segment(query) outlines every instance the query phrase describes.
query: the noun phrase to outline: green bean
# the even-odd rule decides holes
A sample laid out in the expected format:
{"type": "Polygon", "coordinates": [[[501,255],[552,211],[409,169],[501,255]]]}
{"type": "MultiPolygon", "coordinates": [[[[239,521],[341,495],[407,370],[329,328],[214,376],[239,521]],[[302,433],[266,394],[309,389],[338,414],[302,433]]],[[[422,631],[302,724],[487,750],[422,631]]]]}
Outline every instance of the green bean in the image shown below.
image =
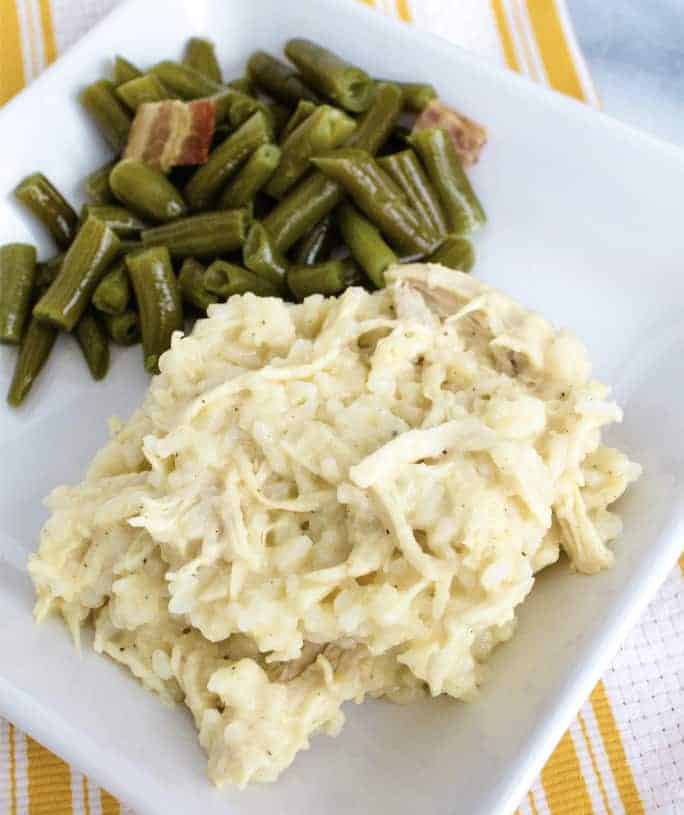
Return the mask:
{"type": "Polygon", "coordinates": [[[447,231],[446,220],[438,196],[413,150],[409,149],[378,159],[378,165],[389,174],[401,189],[419,216],[425,231],[440,237],[445,235],[447,231]]]}
{"type": "Polygon", "coordinates": [[[75,329],[75,335],[93,379],[100,380],[106,376],[109,367],[110,355],[107,335],[93,309],[88,309],[81,318],[75,329]]]}
{"type": "Polygon", "coordinates": [[[139,218],[124,207],[110,204],[104,205],[98,205],[84,204],[81,211],[81,222],[84,222],[91,215],[108,225],[115,233],[121,237],[126,237],[137,236],[142,229],[146,228],[146,224],[139,218]]]}
{"type": "Polygon", "coordinates": [[[85,178],[84,185],[85,192],[91,204],[108,204],[114,202],[115,198],[111,190],[109,183],[109,175],[116,162],[111,161],[96,170],[85,178]]]}
{"type": "Polygon", "coordinates": [[[251,292],[260,296],[280,296],[280,289],[267,279],[236,265],[216,259],[206,270],[204,281],[205,288],[223,299],[227,299],[233,295],[251,292]]]}
{"type": "Polygon", "coordinates": [[[436,239],[423,231],[418,217],[404,196],[387,174],[382,171],[373,157],[363,151],[350,148],[344,148],[314,159],[313,163],[327,175],[342,185],[358,207],[400,251],[411,255],[424,254],[434,247],[436,239]]]}
{"type": "Polygon", "coordinates": [[[36,249],[29,244],[13,243],[0,247],[0,343],[19,344],[30,315],[31,298],[36,276],[36,249]]]}
{"type": "MultiPolygon", "coordinates": [[[[438,96],[437,92],[433,85],[428,83],[410,82],[395,82],[402,90],[404,108],[412,112],[419,113],[423,111],[426,106],[438,96]]],[[[375,80],[378,81],[393,81],[391,80],[375,80]]]]}
{"type": "Polygon", "coordinates": [[[102,279],[95,289],[92,299],[92,303],[98,311],[108,314],[122,314],[126,309],[131,297],[131,289],[126,267],[125,260],[121,259],[115,262],[102,279]]]}
{"type": "Polygon", "coordinates": [[[344,202],[336,211],[337,221],[343,239],[349,248],[353,257],[360,265],[377,288],[382,288],[385,284],[384,274],[386,269],[399,262],[399,258],[387,244],[382,237],[378,229],[351,205],[344,202]]]}
{"type": "Polygon", "coordinates": [[[475,262],[475,255],[473,245],[466,239],[458,236],[450,235],[434,253],[429,258],[429,262],[440,264],[449,268],[461,271],[466,273],[471,270],[475,262]]]}
{"type": "Polygon", "coordinates": [[[14,191],[15,197],[41,221],[53,237],[60,248],[64,249],[69,246],[78,228],[78,217],[75,211],[49,180],[41,173],[34,173],[23,179],[14,191]]]}
{"type": "Polygon", "coordinates": [[[116,94],[133,112],[137,111],[138,107],[144,103],[157,102],[172,98],[173,94],[164,85],[156,75],[152,74],[148,74],[133,79],[122,84],[116,88],[116,94]]]}
{"type": "Polygon", "coordinates": [[[109,265],[119,252],[119,239],[113,231],[103,223],[91,216],[81,227],[65,257],[60,270],[56,278],[34,307],[33,315],[39,319],[53,324],[66,331],[72,330],[84,312],[90,301],[94,291],[109,265]]]}
{"type": "Polygon", "coordinates": [[[268,105],[256,98],[246,93],[228,86],[211,97],[215,104],[215,122],[219,125],[228,120],[232,128],[237,128],[258,111],[263,113],[272,128],[275,122],[274,113],[268,105]]]}
{"type": "Polygon", "coordinates": [[[249,77],[245,76],[231,81],[227,83],[228,87],[249,95],[253,95],[253,85],[249,77]]]}
{"type": "MultiPolygon", "coordinates": [[[[284,253],[299,239],[335,208],[345,196],[340,185],[319,172],[315,172],[304,180],[264,218],[264,224],[271,235],[277,249],[284,253]]],[[[385,83],[378,86],[373,105],[363,116],[348,143],[374,154],[384,142],[394,126],[401,112],[401,90],[395,85],[385,83]]]]}
{"type": "Polygon", "coordinates": [[[410,141],[419,154],[438,193],[447,216],[448,226],[453,233],[458,234],[475,229],[486,222],[486,215],[464,171],[451,139],[443,129],[431,128],[413,132],[410,141]]]}
{"type": "Polygon", "coordinates": [[[291,115],[283,130],[280,135],[280,140],[283,144],[293,131],[306,119],[310,116],[317,107],[315,103],[305,99],[299,101],[295,110],[291,115]]]}
{"type": "Polygon", "coordinates": [[[271,141],[272,130],[263,114],[258,111],[253,115],[219,146],[212,151],[207,162],[198,168],[184,189],[186,199],[191,207],[196,210],[206,209],[211,205],[222,188],[230,177],[257,147],[271,141]]]}
{"type": "Polygon", "coordinates": [[[238,249],[243,245],[249,224],[248,214],[245,209],[205,213],[178,220],[168,224],[143,231],[142,238],[144,246],[167,246],[172,256],[179,257],[193,256],[198,258],[213,257],[229,253],[238,249]]]}
{"type": "Polygon", "coordinates": [[[291,111],[289,108],[277,102],[268,102],[266,106],[272,117],[274,133],[279,136],[282,132],[290,119],[291,111]]]}
{"type": "Polygon", "coordinates": [[[357,113],[367,110],[372,103],[376,85],[366,72],[344,60],[329,50],[309,40],[298,38],[288,40],[284,52],[295,65],[305,81],[314,88],[330,98],[346,110],[357,113]]]}
{"type": "Polygon", "coordinates": [[[225,189],[220,198],[219,205],[221,209],[239,208],[246,205],[253,200],[257,192],[264,187],[273,174],[280,160],[281,150],[274,144],[263,144],[255,150],[244,165],[225,189]]]}
{"type": "Polygon", "coordinates": [[[184,54],[183,62],[187,65],[199,72],[211,80],[218,83],[222,83],[222,75],[216,55],[214,45],[210,40],[196,37],[189,38],[184,54]]]}
{"type": "Polygon", "coordinates": [[[24,401],[46,362],[49,356],[58,334],[58,330],[53,326],[32,318],[30,321],[16,360],[13,376],[7,395],[7,401],[12,406],[17,407],[24,401]]]}
{"type": "Polygon", "coordinates": [[[170,221],[186,214],[187,207],[180,193],[161,172],[136,159],[124,159],[117,163],[110,174],[110,186],[118,200],[142,217],[158,222],[170,221]]]}
{"type": "Polygon", "coordinates": [[[142,72],[134,65],[129,61],[122,57],[117,55],[114,62],[113,79],[115,85],[118,86],[133,79],[142,76],[142,72]]]}
{"type": "Polygon", "coordinates": [[[218,297],[207,290],[204,283],[205,271],[205,267],[193,258],[186,258],[182,265],[178,280],[182,297],[185,302],[205,313],[209,306],[218,301],[218,297]]]}
{"type": "Polygon", "coordinates": [[[243,247],[243,261],[248,270],[268,280],[276,286],[281,285],[289,267],[288,261],[273,245],[272,239],[262,224],[255,222],[250,229],[243,247]]]}
{"type": "Polygon", "coordinates": [[[124,238],[120,240],[119,257],[144,248],[141,239],[128,239],[124,238]]]}
{"type": "Polygon", "coordinates": [[[66,253],[60,253],[44,261],[37,263],[34,284],[35,291],[41,291],[47,288],[54,280],[59,272],[66,253]]]}
{"type": "Polygon", "coordinates": [[[354,120],[338,109],[327,105],[321,105],[294,130],[282,146],[282,154],[280,162],[266,189],[271,197],[279,199],[309,170],[311,158],[338,146],[347,140],[356,127],[354,120]]]}
{"type": "Polygon", "coordinates": [[[168,60],[156,64],[149,71],[158,77],[165,86],[183,99],[190,100],[213,95],[222,90],[222,85],[206,76],[188,65],[182,64],[168,60]]]}
{"type": "Polygon", "coordinates": [[[107,314],[103,314],[103,319],[107,333],[111,340],[116,344],[124,347],[133,345],[138,343],[141,338],[140,321],[138,313],[133,310],[129,310],[117,315],[107,314]]]}
{"type": "Polygon", "coordinates": [[[301,300],[313,294],[322,294],[328,296],[339,294],[347,287],[350,273],[354,271],[353,266],[344,260],[331,260],[326,262],[309,266],[295,266],[290,269],[287,275],[287,283],[290,290],[297,299],[301,300]]]}
{"type": "Polygon", "coordinates": [[[264,51],[256,51],[250,58],[247,64],[247,69],[249,77],[258,87],[278,101],[290,106],[295,105],[301,100],[317,101],[316,96],[297,73],[287,65],[264,51]]]}
{"type": "Polygon", "coordinates": [[[159,357],[169,348],[174,331],[183,330],[183,315],[181,293],[173,269],[169,252],[166,247],[154,247],[126,257],[126,263],[137,301],[140,314],[145,369],[152,374],[159,371],[159,357]]]}
{"type": "Polygon", "coordinates": [[[298,244],[295,257],[298,265],[314,265],[328,258],[333,247],[335,235],[332,216],[328,215],[317,224],[301,240],[298,244]]]}
{"type": "Polygon", "coordinates": [[[131,117],[128,111],[116,96],[114,84],[108,80],[98,80],[85,88],[80,95],[80,102],[96,123],[105,139],[115,151],[121,152],[126,144],[131,123],[131,117]]]}

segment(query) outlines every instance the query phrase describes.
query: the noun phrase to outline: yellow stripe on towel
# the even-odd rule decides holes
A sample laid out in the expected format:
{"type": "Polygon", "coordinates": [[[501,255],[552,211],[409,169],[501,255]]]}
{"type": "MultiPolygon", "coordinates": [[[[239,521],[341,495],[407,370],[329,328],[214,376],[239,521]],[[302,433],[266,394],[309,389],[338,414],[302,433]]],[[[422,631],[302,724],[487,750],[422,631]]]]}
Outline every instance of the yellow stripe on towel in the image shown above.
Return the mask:
{"type": "Polygon", "coordinates": [[[0,50],[0,104],[4,103],[21,89],[25,83],[25,78],[21,45],[21,35],[18,15],[15,0],[0,0],[0,32],[2,40],[0,50]]]}
{"type": "Polygon", "coordinates": [[[521,71],[515,50],[513,40],[506,15],[503,5],[503,0],[491,0],[491,4],[505,60],[508,67],[517,72],[521,71]]]}
{"type": "Polygon", "coordinates": [[[539,48],[550,85],[555,89],[582,101],[586,99],[560,20],[555,0],[526,0],[527,10],[536,41],[539,48]]]}
{"type": "Polygon", "coordinates": [[[120,815],[120,806],[117,800],[106,791],[101,789],[100,794],[100,798],[102,815],[120,815]]]}
{"type": "Polygon", "coordinates": [[[555,750],[540,774],[549,810],[552,815],[593,815],[594,811],[592,806],[590,797],[570,731],[566,731],[555,750]]]}
{"type": "Polygon", "coordinates": [[[71,771],[68,765],[33,739],[27,736],[27,762],[29,815],[72,815],[72,804],[71,771]]]}
{"type": "Polygon", "coordinates": [[[42,25],[45,60],[48,65],[56,59],[57,53],[57,46],[50,0],[39,0],[41,27],[42,25]]]}

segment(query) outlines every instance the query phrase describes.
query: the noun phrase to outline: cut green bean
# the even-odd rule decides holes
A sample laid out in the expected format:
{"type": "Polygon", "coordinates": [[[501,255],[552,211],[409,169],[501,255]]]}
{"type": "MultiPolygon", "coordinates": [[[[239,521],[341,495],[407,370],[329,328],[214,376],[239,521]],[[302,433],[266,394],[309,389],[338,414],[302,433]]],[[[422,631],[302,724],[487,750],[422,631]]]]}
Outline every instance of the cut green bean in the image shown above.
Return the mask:
{"type": "Polygon", "coordinates": [[[295,256],[297,265],[314,265],[328,259],[334,245],[335,235],[332,216],[328,215],[317,224],[301,240],[297,246],[295,256]]]}
{"type": "Polygon", "coordinates": [[[428,178],[414,151],[409,149],[378,159],[378,163],[383,170],[389,174],[401,189],[419,216],[424,230],[440,237],[444,236],[447,232],[447,226],[445,216],[441,206],[439,198],[431,182],[428,178]]]}
{"type": "Polygon", "coordinates": [[[289,267],[288,261],[273,245],[272,239],[262,224],[255,222],[250,229],[243,247],[243,261],[248,270],[268,280],[276,286],[281,285],[289,267]]]}
{"type": "Polygon", "coordinates": [[[182,265],[178,280],[182,297],[185,302],[205,313],[209,306],[218,301],[218,297],[207,290],[204,283],[205,273],[205,267],[193,258],[186,258],[182,265]]]}
{"type": "Polygon", "coordinates": [[[287,275],[287,283],[290,290],[297,299],[301,300],[313,294],[320,294],[331,296],[341,293],[349,284],[350,273],[355,271],[353,267],[347,260],[331,260],[326,262],[310,266],[296,266],[291,268],[287,275]]]}
{"type": "Polygon", "coordinates": [[[289,106],[295,105],[301,100],[317,101],[317,97],[292,68],[264,51],[256,51],[250,58],[247,65],[248,76],[262,90],[275,99],[289,106]]]}
{"type": "Polygon", "coordinates": [[[30,317],[31,298],[36,276],[36,249],[29,244],[13,243],[0,247],[0,343],[19,344],[30,317]]]}
{"type": "Polygon", "coordinates": [[[218,82],[211,79],[190,66],[167,60],[156,64],[149,71],[158,77],[165,87],[169,89],[183,99],[190,100],[213,95],[222,90],[222,85],[218,82]]]}
{"type": "Polygon", "coordinates": [[[168,224],[143,231],[142,239],[145,246],[166,246],[174,257],[186,257],[209,258],[227,254],[241,248],[245,240],[249,224],[248,212],[244,209],[205,213],[178,220],[168,224]]]}
{"type": "Polygon", "coordinates": [[[106,376],[109,366],[110,359],[108,338],[106,332],[95,313],[93,309],[88,309],[81,318],[75,329],[75,335],[93,379],[100,380],[106,376]]]}
{"type": "Polygon", "coordinates": [[[267,107],[272,117],[274,133],[279,136],[289,120],[291,111],[290,109],[276,102],[267,103],[267,107]]]}
{"type": "Polygon", "coordinates": [[[189,39],[184,53],[183,62],[209,79],[218,83],[222,83],[222,75],[216,55],[214,45],[210,40],[202,38],[194,37],[189,39]]]}
{"type": "Polygon", "coordinates": [[[128,310],[120,314],[115,315],[107,314],[103,314],[103,319],[107,333],[110,338],[115,344],[126,347],[136,344],[140,341],[141,337],[140,321],[138,313],[133,310],[128,310]]]}
{"type": "Polygon", "coordinates": [[[306,119],[310,116],[317,107],[315,103],[308,100],[304,99],[299,101],[295,110],[291,115],[283,130],[280,135],[280,140],[283,144],[293,131],[306,119]]]}
{"type": "Polygon", "coordinates": [[[280,148],[272,144],[263,144],[255,150],[225,189],[220,198],[219,205],[221,209],[233,209],[245,206],[253,200],[259,190],[264,187],[273,174],[279,162],[281,154],[280,148]]]}
{"type": "Polygon", "coordinates": [[[54,345],[58,332],[57,328],[33,318],[30,321],[16,360],[13,376],[7,395],[7,402],[14,407],[18,407],[25,399],[39,375],[47,360],[54,345]]]}
{"type": "Polygon", "coordinates": [[[115,201],[115,197],[111,190],[109,182],[109,175],[116,162],[112,161],[102,166],[86,177],[84,184],[86,195],[90,203],[98,205],[111,203],[115,201]]]}
{"type": "Polygon", "coordinates": [[[356,113],[366,111],[372,103],[375,89],[375,83],[366,72],[343,59],[327,49],[309,40],[298,38],[288,40],[284,52],[295,65],[306,83],[330,98],[346,110],[356,113]]]}
{"type": "Polygon", "coordinates": [[[98,126],[103,136],[115,151],[121,152],[126,144],[132,119],[128,111],[116,95],[114,84],[108,80],[98,80],[85,88],[81,93],[79,98],[82,105],[98,126]]]}
{"type": "Polygon", "coordinates": [[[159,371],[159,358],[170,346],[173,332],[183,329],[183,316],[182,301],[178,282],[174,273],[169,252],[165,247],[154,247],[126,257],[126,263],[139,308],[145,369],[152,374],[159,371]]]}
{"type": "Polygon", "coordinates": [[[84,222],[91,215],[109,226],[115,233],[121,237],[126,237],[137,236],[147,225],[137,216],[124,207],[110,204],[100,205],[85,204],[82,208],[81,213],[81,222],[84,222]]]}
{"type": "Polygon", "coordinates": [[[198,168],[184,189],[185,197],[192,209],[199,210],[209,208],[222,188],[239,167],[257,147],[272,140],[272,130],[263,113],[257,111],[242,125],[220,145],[212,151],[207,162],[198,168]]]}
{"type": "Polygon", "coordinates": [[[226,87],[211,97],[215,105],[215,121],[218,126],[227,121],[234,130],[252,116],[255,112],[260,111],[266,118],[270,126],[274,127],[274,113],[269,106],[262,101],[251,95],[231,87],[226,87]]]}
{"type": "Polygon", "coordinates": [[[139,106],[146,103],[163,101],[174,97],[172,93],[155,74],[148,74],[133,79],[122,84],[116,88],[116,94],[130,110],[136,112],[139,106]]]}
{"type": "Polygon", "coordinates": [[[45,322],[49,322],[66,331],[71,331],[83,314],[89,303],[94,291],[109,265],[113,261],[119,250],[120,242],[115,233],[103,223],[91,216],[81,227],[65,257],[58,275],[34,308],[33,313],[35,317],[45,322]]]}
{"type": "MultiPolygon", "coordinates": [[[[321,173],[317,172],[306,178],[275,207],[264,220],[264,224],[271,235],[278,250],[284,253],[300,238],[310,230],[339,204],[344,196],[341,186],[321,173]]],[[[347,143],[374,154],[387,139],[401,112],[402,95],[400,89],[395,85],[384,83],[379,85],[371,108],[365,114],[347,143]]]]}
{"type": "Polygon", "coordinates": [[[424,254],[432,250],[438,241],[423,231],[418,217],[403,194],[378,165],[374,158],[364,151],[350,148],[344,148],[312,160],[314,164],[332,179],[342,185],[358,207],[401,252],[411,255],[424,254]]]}
{"type": "Polygon", "coordinates": [[[187,207],[180,193],[164,174],[142,162],[134,159],[124,159],[115,165],[110,174],[110,186],[118,200],[142,217],[157,222],[167,222],[178,218],[186,214],[187,207]]]}
{"type": "Polygon", "coordinates": [[[486,215],[464,171],[452,141],[446,131],[438,128],[432,128],[413,132],[410,141],[420,156],[445,210],[450,231],[456,234],[462,234],[482,226],[486,221],[486,215]]]}
{"type": "Polygon", "coordinates": [[[43,223],[61,249],[68,248],[78,228],[78,216],[71,206],[51,182],[41,173],[34,173],[23,179],[14,191],[15,197],[43,223]]]}
{"type": "Polygon", "coordinates": [[[224,261],[216,260],[207,268],[204,279],[205,288],[225,300],[233,295],[251,292],[260,296],[281,296],[280,288],[265,278],[243,268],[224,261]]]}
{"type": "Polygon", "coordinates": [[[60,253],[44,261],[37,263],[34,285],[34,289],[41,292],[48,287],[54,280],[59,272],[66,253],[60,253]]]}
{"type": "MultiPolygon", "coordinates": [[[[419,113],[423,111],[428,105],[432,101],[437,98],[438,94],[434,86],[428,83],[410,82],[395,82],[401,89],[403,97],[403,104],[404,108],[412,112],[419,113]]],[[[378,82],[383,81],[393,81],[391,80],[377,80],[378,82]]]]}
{"type": "Polygon", "coordinates": [[[271,197],[279,199],[310,169],[311,158],[336,147],[345,142],[356,128],[356,124],[354,120],[338,109],[327,105],[321,105],[294,130],[282,146],[282,154],[280,162],[266,189],[271,197]]]}
{"type": "Polygon", "coordinates": [[[125,239],[120,239],[119,257],[144,248],[141,239],[125,239]]]}
{"type": "Polygon", "coordinates": [[[399,258],[384,240],[377,228],[351,205],[344,202],[336,211],[337,221],[343,240],[349,248],[354,259],[358,262],[377,289],[385,286],[384,274],[387,268],[399,262],[399,258]]]}
{"type": "Polygon", "coordinates": [[[131,296],[131,288],[124,258],[115,262],[102,279],[94,291],[92,302],[97,310],[106,314],[122,314],[128,306],[131,296]]]}
{"type": "Polygon", "coordinates": [[[458,236],[450,235],[434,253],[429,258],[429,262],[440,264],[449,268],[467,273],[471,270],[475,262],[475,253],[472,244],[466,239],[458,236]]]}
{"type": "Polygon", "coordinates": [[[117,86],[139,77],[142,76],[142,72],[134,65],[129,61],[118,54],[115,59],[113,73],[113,83],[117,86]]]}
{"type": "Polygon", "coordinates": [[[228,87],[249,95],[253,95],[254,88],[252,83],[248,76],[244,76],[228,82],[227,85],[228,87]]]}

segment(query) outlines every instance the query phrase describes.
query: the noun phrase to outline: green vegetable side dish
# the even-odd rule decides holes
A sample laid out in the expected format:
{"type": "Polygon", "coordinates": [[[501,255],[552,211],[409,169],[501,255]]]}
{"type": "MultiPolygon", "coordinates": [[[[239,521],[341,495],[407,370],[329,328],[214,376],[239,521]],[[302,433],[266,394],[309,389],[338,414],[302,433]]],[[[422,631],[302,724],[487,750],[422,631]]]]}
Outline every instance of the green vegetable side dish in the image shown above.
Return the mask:
{"type": "Polygon", "coordinates": [[[103,379],[106,375],[109,368],[110,356],[108,338],[106,332],[94,310],[88,309],[77,325],[74,333],[92,377],[96,381],[103,379]]]}
{"type": "Polygon", "coordinates": [[[23,179],[14,191],[15,197],[45,225],[60,249],[68,248],[78,228],[78,215],[52,183],[41,173],[35,173],[23,179]]]}
{"type": "Polygon", "coordinates": [[[155,247],[127,256],[126,263],[139,308],[145,369],[152,374],[159,371],[159,357],[170,347],[172,334],[183,329],[183,313],[180,289],[171,262],[171,258],[168,249],[164,247],[155,247]]]}
{"type": "Polygon", "coordinates": [[[121,314],[126,310],[131,298],[131,286],[124,259],[115,262],[97,286],[92,297],[92,303],[97,310],[103,313],[112,315],[121,314]]]}
{"type": "Polygon", "coordinates": [[[317,103],[317,97],[305,83],[296,71],[278,59],[263,51],[256,51],[250,58],[247,64],[248,77],[263,91],[285,105],[291,106],[296,105],[302,100],[317,103]]]}
{"type": "Polygon", "coordinates": [[[359,113],[368,109],[372,102],[375,90],[375,83],[366,72],[343,59],[329,50],[309,40],[295,37],[287,42],[285,48],[286,55],[295,65],[304,80],[316,90],[352,113],[359,113]]]}
{"type": "Polygon", "coordinates": [[[36,276],[36,250],[32,245],[15,243],[0,247],[0,343],[19,345],[30,317],[30,308],[33,288],[36,276]]]}
{"type": "Polygon", "coordinates": [[[422,130],[411,135],[410,140],[421,158],[438,193],[447,216],[450,231],[456,234],[464,234],[464,213],[466,231],[472,231],[486,223],[486,215],[469,181],[451,140],[443,129],[434,128],[422,130]]]}
{"type": "Polygon", "coordinates": [[[139,67],[118,55],[113,62],[112,79],[97,79],[82,89],[79,99],[112,148],[115,157],[83,180],[86,201],[79,214],[42,173],[33,173],[16,186],[15,196],[50,232],[61,252],[38,263],[34,247],[19,242],[0,247],[0,342],[20,346],[8,401],[16,406],[24,399],[46,361],[59,331],[73,332],[94,379],[103,379],[109,366],[109,342],[125,347],[143,340],[145,369],[154,373],[174,331],[184,329],[184,316],[199,317],[213,304],[242,293],[300,300],[312,294],[335,296],[350,286],[383,287],[386,269],[398,263],[425,260],[468,273],[475,263],[475,248],[466,237],[487,219],[461,163],[461,122],[466,122],[484,143],[486,130],[439,100],[435,87],[427,82],[379,80],[324,46],[302,38],[289,39],[284,48],[289,63],[261,50],[250,55],[244,75],[225,82],[211,39],[189,38],[181,61],[167,60],[139,67]],[[166,174],[137,159],[125,158],[132,122],[142,104],[151,104],[136,122],[136,148],[146,160],[159,140],[185,146],[198,163],[176,167],[166,174]],[[174,116],[165,118],[166,100],[174,100],[174,116]],[[181,102],[209,99],[214,103],[186,106],[181,102]],[[214,146],[204,162],[208,141],[214,146]],[[430,117],[437,108],[443,119],[430,117]]]}
{"type": "Polygon", "coordinates": [[[272,130],[263,113],[258,110],[219,146],[212,151],[207,162],[196,170],[184,190],[185,197],[192,210],[200,210],[209,208],[230,178],[255,149],[272,140],[272,130]]]}
{"type": "Polygon", "coordinates": [[[135,159],[124,159],[115,165],[110,174],[109,181],[112,191],[119,201],[143,218],[156,222],[168,222],[183,216],[187,211],[187,206],[181,194],[163,173],[135,159]]]}
{"type": "Polygon", "coordinates": [[[377,228],[354,207],[348,203],[343,203],[336,212],[337,222],[343,239],[349,248],[353,257],[364,270],[376,288],[381,288],[385,286],[384,273],[387,268],[399,262],[399,258],[385,241],[377,228]]]}
{"type": "Polygon", "coordinates": [[[19,351],[7,396],[8,403],[14,407],[18,407],[25,399],[44,366],[56,341],[58,329],[54,326],[32,318],[29,325],[19,351]]]}
{"type": "Polygon", "coordinates": [[[256,195],[267,183],[272,176],[280,160],[281,152],[280,148],[274,144],[266,143],[257,148],[223,191],[219,201],[219,209],[230,209],[244,207],[253,201],[256,195]]]}
{"type": "Polygon", "coordinates": [[[211,258],[231,253],[241,248],[246,238],[249,222],[248,212],[244,209],[205,213],[181,219],[171,223],[142,231],[142,240],[145,247],[166,246],[173,257],[182,257],[211,258]]]}
{"type": "Polygon", "coordinates": [[[209,39],[194,37],[189,39],[185,49],[183,60],[184,63],[214,82],[221,83],[222,79],[221,71],[215,51],[214,45],[209,39]]]}
{"type": "Polygon", "coordinates": [[[95,82],[85,88],[80,95],[80,101],[82,105],[95,122],[106,140],[116,152],[121,152],[126,144],[132,120],[128,110],[119,99],[115,93],[116,88],[114,84],[108,80],[103,79],[95,82]]]}
{"type": "Polygon", "coordinates": [[[120,346],[126,347],[137,344],[141,338],[140,319],[138,313],[133,310],[128,310],[122,313],[114,315],[108,314],[103,314],[103,319],[109,338],[116,344],[120,346]]]}
{"type": "Polygon", "coordinates": [[[218,297],[207,290],[204,283],[205,267],[193,258],[186,258],[183,263],[178,278],[181,294],[184,302],[202,312],[206,312],[210,304],[218,302],[218,297]]]}
{"type": "Polygon", "coordinates": [[[290,135],[282,145],[282,154],[280,162],[274,174],[266,188],[266,192],[273,198],[280,199],[310,168],[309,159],[343,144],[357,127],[355,121],[338,109],[327,105],[321,105],[314,110],[290,135]]]}
{"type": "Polygon", "coordinates": [[[33,314],[39,320],[50,323],[66,331],[71,331],[88,307],[95,289],[109,265],[115,258],[119,250],[120,242],[114,231],[91,216],[80,229],[66,255],[56,278],[34,307],[33,314]]]}
{"type": "Polygon", "coordinates": [[[225,300],[235,294],[243,294],[249,292],[262,296],[280,296],[281,292],[279,287],[267,279],[239,266],[220,260],[216,260],[207,268],[204,279],[205,288],[225,300]]]}

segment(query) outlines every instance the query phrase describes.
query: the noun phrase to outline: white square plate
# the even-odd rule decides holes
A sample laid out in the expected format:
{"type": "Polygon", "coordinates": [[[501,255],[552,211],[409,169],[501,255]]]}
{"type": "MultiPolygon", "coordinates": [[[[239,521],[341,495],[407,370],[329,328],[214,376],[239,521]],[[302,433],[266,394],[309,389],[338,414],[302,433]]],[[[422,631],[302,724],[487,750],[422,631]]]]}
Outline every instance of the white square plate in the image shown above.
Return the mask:
{"type": "MultiPolygon", "coordinates": [[[[29,238],[49,250],[40,231],[12,202],[10,190],[24,174],[41,169],[74,201],[81,201],[80,179],[106,158],[105,147],[75,101],[77,89],[103,72],[107,57],[119,51],[142,65],[179,52],[188,35],[205,34],[215,38],[227,76],[238,75],[252,49],[279,50],[288,36],[303,35],[322,41],[381,76],[434,81],[447,101],[488,126],[491,138],[473,179],[491,218],[479,241],[477,274],[576,332],[588,345],[599,376],[613,385],[627,419],[610,437],[645,467],[645,475],[622,504],[626,527],[613,570],[592,578],[575,575],[563,563],[543,574],[521,613],[518,635],[492,659],[492,676],[476,704],[466,705],[439,700],[408,707],[369,702],[349,710],[348,723],[337,741],[320,735],[276,785],[216,792],[205,779],[205,763],[188,715],[166,709],[119,667],[87,650],[79,660],[59,622],[35,628],[30,617],[33,595],[24,567],[45,515],[40,500],[58,483],[79,481],[89,459],[106,438],[106,418],[115,413],[126,416],[141,399],[145,385],[139,348],[115,355],[112,373],[103,384],[92,384],[73,341],[61,340],[41,381],[21,411],[0,410],[0,711],[125,800],[141,815],[353,813],[509,814],[676,557],[683,517],[679,497],[684,469],[684,302],[683,155],[581,106],[492,69],[442,41],[343,0],[145,0],[124,4],[0,114],[0,242],[29,238]]],[[[5,391],[14,357],[5,348],[0,359],[0,388],[5,391]]]]}

